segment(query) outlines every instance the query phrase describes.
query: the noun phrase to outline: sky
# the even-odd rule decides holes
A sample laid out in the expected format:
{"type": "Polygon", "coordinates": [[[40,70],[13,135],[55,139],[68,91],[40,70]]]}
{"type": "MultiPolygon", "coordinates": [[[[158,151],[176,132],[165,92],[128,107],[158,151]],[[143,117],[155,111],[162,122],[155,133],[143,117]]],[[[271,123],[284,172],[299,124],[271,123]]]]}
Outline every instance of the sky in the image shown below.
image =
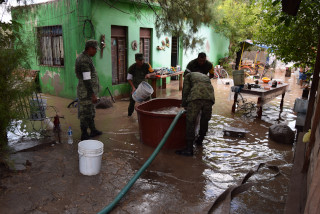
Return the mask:
{"type": "MultiPolygon", "coordinates": [[[[17,0],[6,0],[6,2],[1,4],[0,7],[0,20],[3,22],[10,22],[11,20],[11,13],[6,10],[10,9],[11,7],[18,6],[19,4],[18,2],[17,4],[17,0]]],[[[28,5],[32,4],[36,4],[46,2],[51,1],[53,0],[27,0],[28,4],[27,2],[28,5]]],[[[23,3],[19,3],[21,4],[19,5],[23,5],[23,3]]],[[[19,0],[22,2],[23,2],[23,0],[19,0]]]]}

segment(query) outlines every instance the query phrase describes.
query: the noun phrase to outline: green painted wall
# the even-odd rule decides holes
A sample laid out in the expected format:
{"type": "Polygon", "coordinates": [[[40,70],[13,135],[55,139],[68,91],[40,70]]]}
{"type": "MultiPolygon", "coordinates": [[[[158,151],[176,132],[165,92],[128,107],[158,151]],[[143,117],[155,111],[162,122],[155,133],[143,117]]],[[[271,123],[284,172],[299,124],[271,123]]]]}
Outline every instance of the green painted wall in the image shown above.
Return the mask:
{"type": "MultiPolygon", "coordinates": [[[[102,0],[83,0],[79,1],[69,0],[58,0],[53,2],[23,7],[18,7],[13,10],[13,19],[19,21],[23,26],[23,31],[22,33],[31,45],[30,54],[31,52],[30,60],[31,68],[35,70],[40,70],[41,87],[43,92],[70,98],[76,98],[76,93],[77,79],[74,72],[74,66],[77,55],[83,51],[86,39],[95,39],[100,41],[100,36],[104,33],[106,40],[106,46],[103,51],[103,57],[101,57],[99,50],[94,59],[94,63],[100,79],[100,96],[106,95],[105,87],[109,87],[115,96],[129,94],[130,88],[128,84],[112,85],[111,43],[111,25],[126,26],[128,30],[127,35],[127,59],[128,67],[135,62],[134,54],[140,51],[131,49],[131,42],[135,40],[139,42],[140,27],[152,29],[151,63],[153,68],[162,67],[170,67],[171,63],[171,46],[159,51],[155,48],[161,45],[161,41],[168,37],[171,45],[171,35],[163,35],[159,38],[156,37],[156,32],[154,26],[155,17],[153,12],[145,6],[138,7],[131,2],[119,1],[114,2],[114,6],[120,10],[112,8],[102,0]],[[65,64],[63,67],[39,66],[36,55],[36,27],[53,25],[62,25],[65,57],[65,64]],[[90,27],[85,20],[91,20],[94,27],[94,32],[92,32],[90,27]],[[140,12],[140,20],[135,16],[136,12],[140,12]]],[[[227,50],[228,46],[228,40],[216,34],[212,28],[203,26],[198,34],[206,38],[204,46],[193,52],[185,51],[180,47],[179,63],[184,69],[190,60],[196,58],[199,51],[203,51],[207,53],[209,60],[216,64],[219,58],[223,57],[227,50]]],[[[170,82],[170,78],[167,78],[167,82],[170,82]]]]}
{"type": "MultiPolygon", "coordinates": [[[[205,40],[204,41],[202,46],[199,45],[195,50],[191,51],[192,50],[187,50],[187,52],[183,51],[183,55],[180,57],[182,62],[182,68],[185,69],[188,63],[189,62],[197,57],[199,52],[205,52],[207,56],[207,59],[215,65],[217,65],[220,58],[223,58],[228,51],[229,40],[214,31],[213,27],[205,26],[203,25],[197,34],[197,36],[201,37],[205,40]]],[[[182,51],[182,47],[180,47],[181,49],[182,51]]]]}
{"type": "Polygon", "coordinates": [[[21,33],[30,44],[30,61],[31,69],[40,71],[40,83],[43,92],[63,97],[74,98],[76,97],[76,91],[77,81],[74,70],[75,60],[78,54],[82,52],[85,38],[82,33],[84,21],[90,12],[90,0],[82,0],[80,4],[72,0],[59,0],[53,2],[28,6],[14,8],[12,14],[13,14],[13,18],[22,24],[23,28],[21,33]],[[37,52],[36,27],[51,26],[54,25],[62,25],[63,36],[64,60],[64,66],[44,66],[39,64],[36,53],[37,52]]]}
{"type": "Polygon", "coordinates": [[[100,82],[106,83],[109,88],[111,87],[113,93],[117,96],[123,93],[129,93],[130,89],[129,84],[112,85],[112,79],[111,48],[111,26],[114,25],[127,27],[128,31],[127,39],[128,67],[135,62],[134,55],[139,52],[139,47],[136,51],[131,48],[131,43],[135,40],[139,43],[140,33],[140,28],[152,28],[152,41],[151,52],[152,60],[151,64],[153,68],[160,67],[169,67],[171,64],[171,47],[161,51],[156,50],[157,45],[161,45],[161,41],[165,39],[166,35],[159,38],[155,36],[156,33],[154,27],[154,13],[148,9],[143,7],[139,8],[141,15],[141,19],[137,19],[134,14],[137,12],[137,8],[131,3],[119,2],[114,5],[115,7],[120,8],[123,12],[110,8],[104,1],[98,0],[92,0],[92,20],[96,30],[96,39],[99,40],[101,35],[105,33],[106,41],[106,46],[103,57],[97,56],[95,60],[97,69],[99,72],[100,82]]]}

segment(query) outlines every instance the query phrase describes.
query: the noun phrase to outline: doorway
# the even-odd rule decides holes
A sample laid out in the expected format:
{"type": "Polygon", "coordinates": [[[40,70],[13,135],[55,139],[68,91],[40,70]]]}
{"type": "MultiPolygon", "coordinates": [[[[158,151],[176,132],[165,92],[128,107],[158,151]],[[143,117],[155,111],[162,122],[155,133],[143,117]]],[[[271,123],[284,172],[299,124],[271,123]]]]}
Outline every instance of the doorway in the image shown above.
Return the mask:
{"type": "Polygon", "coordinates": [[[124,83],[126,83],[127,60],[127,27],[119,26],[111,26],[111,44],[112,66],[112,84],[114,85],[124,83]]]}

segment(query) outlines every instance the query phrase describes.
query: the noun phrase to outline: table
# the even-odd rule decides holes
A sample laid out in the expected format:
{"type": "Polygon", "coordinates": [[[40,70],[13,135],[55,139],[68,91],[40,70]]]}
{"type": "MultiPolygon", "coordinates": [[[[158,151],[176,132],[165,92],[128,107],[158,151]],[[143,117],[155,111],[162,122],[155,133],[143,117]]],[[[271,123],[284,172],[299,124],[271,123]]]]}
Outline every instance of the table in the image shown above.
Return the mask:
{"type": "Polygon", "coordinates": [[[156,82],[157,84],[157,79],[162,79],[162,87],[160,88],[165,89],[166,87],[166,78],[169,77],[175,76],[179,76],[179,88],[180,92],[182,90],[183,82],[183,75],[184,71],[179,71],[181,72],[176,72],[171,74],[163,75],[162,75],[159,77],[153,76],[149,79],[151,79],[151,84],[154,91],[152,95],[152,98],[156,98],[157,94],[157,87],[156,82]]]}
{"type": "MultiPolygon", "coordinates": [[[[257,107],[258,105],[257,115],[258,113],[258,118],[261,119],[262,115],[262,106],[266,103],[270,101],[276,97],[280,95],[282,95],[281,103],[280,104],[280,109],[282,112],[283,106],[283,102],[285,94],[288,88],[288,84],[278,84],[278,86],[276,87],[271,87],[270,90],[266,90],[262,88],[260,88],[242,89],[240,93],[243,94],[248,94],[258,96],[257,107]]],[[[238,98],[238,93],[235,93],[234,96],[234,102],[232,107],[232,111],[234,114],[236,107],[236,102],[238,98]]],[[[264,85],[267,86],[267,84],[262,84],[261,86],[263,87],[264,85]]]]}

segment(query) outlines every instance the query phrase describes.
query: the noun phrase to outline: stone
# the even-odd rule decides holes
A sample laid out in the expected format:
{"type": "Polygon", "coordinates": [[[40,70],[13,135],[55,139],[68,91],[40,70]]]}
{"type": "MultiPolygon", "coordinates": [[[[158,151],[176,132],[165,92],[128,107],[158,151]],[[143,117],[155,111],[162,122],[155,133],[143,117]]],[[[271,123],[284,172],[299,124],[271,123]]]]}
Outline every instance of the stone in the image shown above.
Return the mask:
{"type": "Polygon", "coordinates": [[[269,127],[269,138],[274,141],[278,143],[291,144],[295,143],[294,142],[295,137],[295,133],[289,126],[282,124],[276,124],[269,127]]]}
{"type": "Polygon", "coordinates": [[[113,107],[112,101],[108,98],[106,97],[101,97],[97,104],[96,103],[96,108],[99,109],[104,109],[108,108],[113,107]]]}

